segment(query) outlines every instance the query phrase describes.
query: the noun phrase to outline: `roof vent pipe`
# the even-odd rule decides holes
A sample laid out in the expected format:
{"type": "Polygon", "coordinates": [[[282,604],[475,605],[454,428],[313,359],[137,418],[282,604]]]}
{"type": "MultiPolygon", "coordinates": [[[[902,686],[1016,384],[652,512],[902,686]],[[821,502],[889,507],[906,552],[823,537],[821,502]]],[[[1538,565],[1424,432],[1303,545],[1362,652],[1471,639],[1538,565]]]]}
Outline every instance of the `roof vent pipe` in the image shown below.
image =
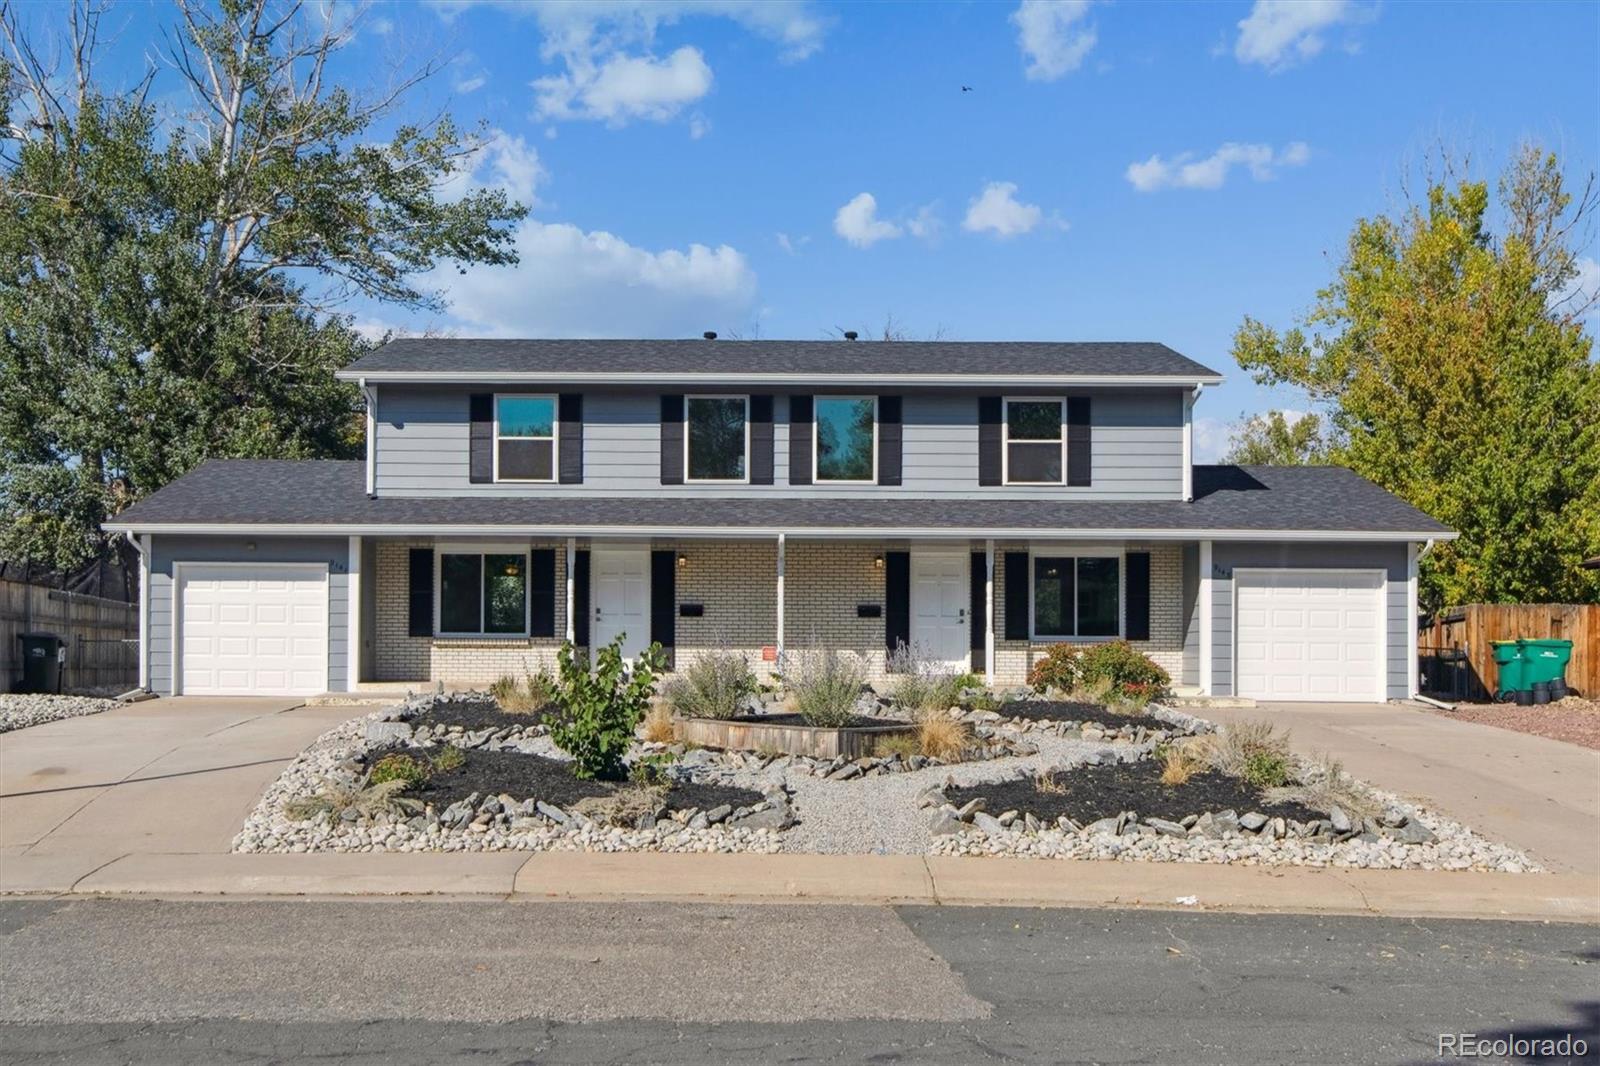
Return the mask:
{"type": "Polygon", "coordinates": [[[858,339],[858,333],[855,331],[845,331],[843,335],[847,341],[854,341],[858,339]]]}
{"type": "Polygon", "coordinates": [[[713,341],[717,339],[718,335],[715,331],[707,331],[703,333],[703,338],[708,341],[713,341]]]}

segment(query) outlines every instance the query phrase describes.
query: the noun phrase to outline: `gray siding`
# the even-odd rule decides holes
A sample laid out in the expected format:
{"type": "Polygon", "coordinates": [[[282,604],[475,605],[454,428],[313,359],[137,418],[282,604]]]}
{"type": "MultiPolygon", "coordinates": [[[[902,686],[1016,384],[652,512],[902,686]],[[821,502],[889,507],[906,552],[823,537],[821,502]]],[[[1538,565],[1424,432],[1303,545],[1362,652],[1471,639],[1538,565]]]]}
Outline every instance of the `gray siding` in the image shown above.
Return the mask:
{"type": "Polygon", "coordinates": [[[584,481],[583,485],[470,484],[468,477],[468,388],[387,386],[380,389],[376,425],[376,487],[380,496],[514,495],[527,496],[584,494],[658,496],[664,491],[686,496],[771,495],[870,495],[902,497],[969,497],[976,491],[995,498],[1176,499],[1182,492],[1182,393],[1172,389],[1094,390],[1091,417],[1093,452],[1091,487],[1014,488],[978,486],[977,402],[971,393],[907,392],[903,406],[903,482],[902,486],[788,486],[788,400],[780,394],[775,404],[774,486],[683,485],[664,490],[660,483],[659,394],[590,390],[584,400],[584,481]]]}
{"type": "Polygon", "coordinates": [[[178,562],[248,562],[325,563],[329,566],[328,645],[328,690],[341,692],[348,688],[349,671],[348,620],[348,539],[336,537],[263,537],[251,539],[237,537],[160,535],[152,537],[149,618],[150,689],[161,694],[173,692],[173,563],[178,562]],[[254,551],[245,547],[253,542],[254,551]]]}
{"type": "Polygon", "coordinates": [[[1391,699],[1408,698],[1408,658],[1414,653],[1413,636],[1408,631],[1407,546],[1403,543],[1297,543],[1213,542],[1213,693],[1220,696],[1233,695],[1233,570],[1237,567],[1384,569],[1388,576],[1386,620],[1388,695],[1391,699]]]}

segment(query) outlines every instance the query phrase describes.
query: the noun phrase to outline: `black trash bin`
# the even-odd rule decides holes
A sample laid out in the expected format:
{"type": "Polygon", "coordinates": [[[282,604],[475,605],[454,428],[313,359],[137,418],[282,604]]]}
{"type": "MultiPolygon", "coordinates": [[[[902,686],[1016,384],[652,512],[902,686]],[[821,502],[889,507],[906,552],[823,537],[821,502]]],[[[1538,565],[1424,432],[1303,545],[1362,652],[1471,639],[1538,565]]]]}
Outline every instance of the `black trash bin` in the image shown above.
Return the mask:
{"type": "Polygon", "coordinates": [[[20,634],[18,638],[22,646],[22,683],[19,691],[26,693],[59,693],[61,689],[66,644],[65,639],[53,633],[33,632],[20,634]]]}

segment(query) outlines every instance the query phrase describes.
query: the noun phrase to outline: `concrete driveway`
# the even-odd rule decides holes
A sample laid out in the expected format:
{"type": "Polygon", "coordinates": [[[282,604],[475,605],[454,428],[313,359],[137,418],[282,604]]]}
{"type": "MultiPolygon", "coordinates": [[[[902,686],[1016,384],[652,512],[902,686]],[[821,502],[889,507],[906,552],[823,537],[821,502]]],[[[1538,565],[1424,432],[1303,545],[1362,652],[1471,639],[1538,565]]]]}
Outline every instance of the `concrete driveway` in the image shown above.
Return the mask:
{"type": "Polygon", "coordinates": [[[96,715],[54,722],[0,735],[0,890],[14,891],[68,885],[114,858],[134,852],[222,853],[265,787],[298,752],[323,731],[355,714],[351,707],[305,707],[293,698],[177,697],[132,704],[96,715]]]}
{"type": "Polygon", "coordinates": [[[1326,751],[1342,760],[1348,772],[1379,787],[1435,808],[1485,835],[1523,849],[1549,868],[1600,875],[1600,751],[1480,724],[1455,720],[1402,704],[1277,703],[1249,709],[1206,708],[1196,713],[1217,722],[1267,718],[1290,731],[1297,752],[1326,751]]]}

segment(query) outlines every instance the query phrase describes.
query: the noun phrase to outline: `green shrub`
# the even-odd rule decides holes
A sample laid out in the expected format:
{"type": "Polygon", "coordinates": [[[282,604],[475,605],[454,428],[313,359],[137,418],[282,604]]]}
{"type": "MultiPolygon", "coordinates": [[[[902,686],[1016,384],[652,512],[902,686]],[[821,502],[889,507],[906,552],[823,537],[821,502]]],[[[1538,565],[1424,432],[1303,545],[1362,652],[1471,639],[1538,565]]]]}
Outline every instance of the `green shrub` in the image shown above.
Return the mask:
{"type": "Polygon", "coordinates": [[[674,711],[683,716],[724,720],[732,718],[743,709],[745,700],[758,692],[757,680],[745,656],[736,652],[717,651],[699,656],[689,667],[665,686],[663,694],[674,711]]]}
{"type": "Polygon", "coordinates": [[[885,758],[895,755],[900,755],[903,759],[921,753],[921,745],[917,737],[911,734],[900,734],[881,737],[874,746],[874,756],[881,758],[885,758]]]}
{"type": "Polygon", "coordinates": [[[1126,641],[1119,640],[1083,645],[1060,644],[1052,646],[1030,669],[1027,683],[1037,691],[1044,692],[1053,689],[1069,692],[1103,686],[1108,693],[1130,700],[1146,701],[1162,694],[1170,683],[1170,677],[1165,670],[1126,641]]]}
{"type": "Polygon", "coordinates": [[[642,786],[653,788],[665,787],[671,785],[671,779],[666,770],[677,760],[674,755],[663,752],[646,756],[635,761],[630,768],[628,776],[630,781],[642,786]]]}
{"type": "Polygon", "coordinates": [[[391,781],[403,781],[407,788],[415,788],[426,782],[429,776],[429,769],[425,764],[410,755],[399,753],[393,753],[381,757],[374,765],[369,776],[370,783],[376,785],[391,781]]]}
{"type": "Polygon", "coordinates": [[[556,692],[555,680],[548,670],[542,668],[536,673],[526,674],[521,682],[509,675],[502,676],[490,685],[489,692],[503,712],[509,714],[529,714],[542,712],[555,700],[556,692]]]}
{"type": "Polygon", "coordinates": [[[654,643],[629,667],[621,656],[622,634],[610,644],[598,650],[594,669],[580,660],[572,643],[564,643],[558,653],[559,675],[556,700],[547,717],[552,742],[573,758],[573,773],[581,779],[622,779],[624,757],[654,692],[657,677],[666,665],[661,645],[654,643]]]}
{"type": "Polygon", "coordinates": [[[434,770],[442,772],[456,769],[463,765],[466,759],[466,755],[462,749],[451,744],[446,744],[431,756],[430,762],[434,770]]]}
{"type": "Polygon", "coordinates": [[[942,663],[927,658],[902,642],[889,657],[886,670],[894,680],[893,698],[897,706],[913,715],[920,712],[943,711],[958,704],[967,676],[953,673],[942,663]]]}
{"type": "Polygon", "coordinates": [[[1281,754],[1268,751],[1255,751],[1245,757],[1241,775],[1242,780],[1258,789],[1281,787],[1289,781],[1289,768],[1287,759],[1281,754]]]}
{"type": "Polygon", "coordinates": [[[831,651],[811,649],[792,655],[784,677],[796,711],[811,726],[836,728],[848,725],[855,718],[855,708],[864,687],[865,673],[858,660],[831,651]]]}
{"type": "Polygon", "coordinates": [[[367,775],[355,780],[330,781],[315,795],[290,800],[284,807],[284,812],[291,820],[302,821],[326,815],[333,821],[339,821],[346,811],[355,811],[358,815],[369,817],[382,813],[398,817],[413,815],[424,810],[424,803],[399,795],[407,786],[403,780],[396,779],[374,784],[367,775]]]}

